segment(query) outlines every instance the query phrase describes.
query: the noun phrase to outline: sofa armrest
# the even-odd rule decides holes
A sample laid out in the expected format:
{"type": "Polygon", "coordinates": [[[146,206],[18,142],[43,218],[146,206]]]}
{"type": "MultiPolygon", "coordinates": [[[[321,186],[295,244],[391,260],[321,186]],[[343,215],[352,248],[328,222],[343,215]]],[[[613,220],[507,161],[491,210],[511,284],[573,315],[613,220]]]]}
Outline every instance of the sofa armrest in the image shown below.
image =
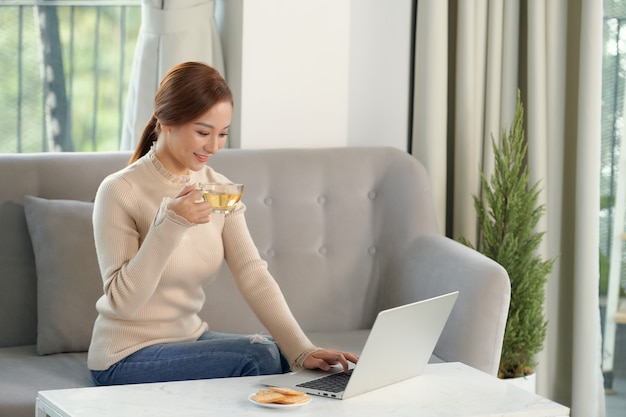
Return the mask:
{"type": "Polygon", "coordinates": [[[497,375],[510,298],[510,283],[507,272],[502,266],[480,253],[444,236],[431,234],[420,236],[409,245],[406,252],[398,256],[391,266],[384,286],[382,307],[387,308],[428,298],[459,290],[459,297],[434,351],[435,355],[448,362],[459,361],[490,374],[497,375]]]}

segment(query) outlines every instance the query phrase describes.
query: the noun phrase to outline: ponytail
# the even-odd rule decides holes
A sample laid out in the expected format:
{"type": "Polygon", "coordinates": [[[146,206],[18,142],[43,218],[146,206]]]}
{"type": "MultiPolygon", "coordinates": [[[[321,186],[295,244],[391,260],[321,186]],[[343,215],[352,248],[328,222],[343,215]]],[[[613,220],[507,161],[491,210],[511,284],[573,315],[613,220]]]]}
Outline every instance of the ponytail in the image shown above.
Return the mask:
{"type": "Polygon", "coordinates": [[[136,148],[132,156],[129,161],[129,165],[136,161],[143,156],[148,153],[153,143],[157,140],[159,133],[157,125],[158,123],[157,118],[153,115],[146,125],[143,131],[136,148]]]}

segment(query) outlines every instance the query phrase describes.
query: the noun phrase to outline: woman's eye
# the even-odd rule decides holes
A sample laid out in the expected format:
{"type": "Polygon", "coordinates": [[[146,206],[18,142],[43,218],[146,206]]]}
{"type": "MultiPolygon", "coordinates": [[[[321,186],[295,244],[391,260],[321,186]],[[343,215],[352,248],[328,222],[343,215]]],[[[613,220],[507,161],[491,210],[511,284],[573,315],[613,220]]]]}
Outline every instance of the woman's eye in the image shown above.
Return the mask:
{"type": "Polygon", "coordinates": [[[210,132],[198,131],[197,133],[202,136],[209,136],[210,134],[210,132]]]}
{"type": "Polygon", "coordinates": [[[228,137],[228,133],[220,133],[220,137],[225,137],[223,138],[228,137]]]}

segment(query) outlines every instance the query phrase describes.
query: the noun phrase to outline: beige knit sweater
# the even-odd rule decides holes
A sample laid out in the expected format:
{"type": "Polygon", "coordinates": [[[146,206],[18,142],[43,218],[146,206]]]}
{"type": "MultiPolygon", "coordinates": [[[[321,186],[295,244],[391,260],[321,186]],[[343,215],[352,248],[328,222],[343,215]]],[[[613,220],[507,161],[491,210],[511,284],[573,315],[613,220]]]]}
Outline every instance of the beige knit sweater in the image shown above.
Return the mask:
{"type": "Polygon", "coordinates": [[[232,214],[212,214],[210,223],[199,225],[191,224],[166,208],[167,202],[178,194],[185,184],[203,182],[222,182],[228,180],[208,167],[187,176],[174,175],[166,170],[152,151],[133,164],[107,177],[98,189],[93,216],[95,241],[105,294],[95,303],[98,313],[88,354],[88,367],[93,370],[103,370],[141,348],[158,343],[196,340],[209,326],[197,316],[205,300],[202,285],[212,279],[225,258],[243,297],[277,342],[283,353],[293,366],[315,348],[294,319],[277,284],[269,272],[250,236],[244,217],[245,206],[242,202],[232,214]]]}

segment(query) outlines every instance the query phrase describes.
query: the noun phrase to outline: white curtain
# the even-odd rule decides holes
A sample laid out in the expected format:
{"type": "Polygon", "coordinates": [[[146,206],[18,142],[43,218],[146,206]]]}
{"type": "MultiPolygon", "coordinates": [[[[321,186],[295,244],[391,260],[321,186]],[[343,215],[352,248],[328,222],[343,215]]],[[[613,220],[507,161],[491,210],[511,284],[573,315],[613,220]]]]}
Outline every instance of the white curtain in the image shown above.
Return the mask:
{"type": "Polygon", "coordinates": [[[602,2],[597,0],[418,0],[417,5],[413,154],[425,164],[431,176],[440,223],[453,238],[464,236],[475,242],[478,228],[471,195],[480,193],[479,169],[493,170],[490,139],[510,127],[515,107],[517,88],[521,89],[525,110],[528,161],[533,182],[540,181],[543,188],[540,202],[548,209],[538,228],[547,232],[541,250],[543,259],[558,257],[547,284],[545,309],[548,322],[548,332],[543,352],[538,356],[537,389],[539,394],[571,407],[572,417],[600,417],[605,415],[603,380],[601,368],[601,345],[598,288],[600,137],[602,40],[602,2]]]}
{"type": "Polygon", "coordinates": [[[167,70],[179,63],[187,61],[202,61],[214,67],[224,76],[224,66],[220,40],[214,15],[214,0],[142,0],[142,21],[136,46],[128,91],[120,150],[131,150],[135,148],[142,130],[152,114],[154,98],[159,82],[167,70]]]}

